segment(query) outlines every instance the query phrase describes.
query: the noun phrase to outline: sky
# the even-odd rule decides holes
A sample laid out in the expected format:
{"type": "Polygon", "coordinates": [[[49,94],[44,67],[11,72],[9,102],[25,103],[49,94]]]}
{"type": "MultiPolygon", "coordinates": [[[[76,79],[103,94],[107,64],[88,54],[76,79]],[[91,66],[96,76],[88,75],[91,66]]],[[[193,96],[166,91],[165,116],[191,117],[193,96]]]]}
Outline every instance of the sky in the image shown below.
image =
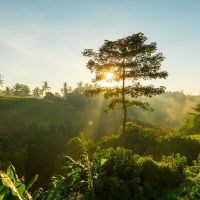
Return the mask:
{"type": "Polygon", "coordinates": [[[20,83],[27,84],[32,88],[42,85],[43,81],[47,80],[53,91],[58,91],[62,86],[65,81],[70,85],[74,87],[78,81],[90,82],[92,76],[86,67],[87,58],[83,57],[81,53],[86,48],[98,49],[105,40],[114,40],[131,35],[135,33],[142,32],[147,36],[149,42],[157,42],[158,52],[162,52],[166,58],[162,65],[162,69],[168,71],[169,77],[165,80],[157,81],[155,84],[165,85],[168,91],[183,91],[187,94],[200,95],[200,22],[200,0],[0,0],[0,73],[3,77],[5,86],[11,86],[18,82],[20,83]]]}

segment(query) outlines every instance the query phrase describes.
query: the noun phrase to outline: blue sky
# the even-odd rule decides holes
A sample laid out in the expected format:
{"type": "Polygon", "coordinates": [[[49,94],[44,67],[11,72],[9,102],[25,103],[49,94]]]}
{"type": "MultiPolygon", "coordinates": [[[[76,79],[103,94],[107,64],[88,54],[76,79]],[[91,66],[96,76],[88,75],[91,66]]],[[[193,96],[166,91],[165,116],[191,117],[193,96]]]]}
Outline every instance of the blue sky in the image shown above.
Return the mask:
{"type": "Polygon", "coordinates": [[[85,66],[87,59],[80,54],[86,48],[92,48],[96,49],[103,43],[104,39],[113,40],[139,32],[143,32],[148,38],[149,42],[156,41],[158,45],[158,50],[162,52],[166,58],[162,68],[169,72],[169,79],[162,81],[157,81],[156,84],[161,84],[166,86],[168,90],[173,91],[182,90],[187,94],[200,94],[200,81],[199,77],[200,71],[200,22],[200,1],[196,0],[108,0],[4,0],[0,0],[0,74],[4,75],[5,85],[11,86],[17,82],[28,84],[33,88],[41,85],[44,80],[48,81],[54,91],[58,90],[66,80],[70,85],[75,86],[78,81],[90,82],[92,76],[85,66]]]}

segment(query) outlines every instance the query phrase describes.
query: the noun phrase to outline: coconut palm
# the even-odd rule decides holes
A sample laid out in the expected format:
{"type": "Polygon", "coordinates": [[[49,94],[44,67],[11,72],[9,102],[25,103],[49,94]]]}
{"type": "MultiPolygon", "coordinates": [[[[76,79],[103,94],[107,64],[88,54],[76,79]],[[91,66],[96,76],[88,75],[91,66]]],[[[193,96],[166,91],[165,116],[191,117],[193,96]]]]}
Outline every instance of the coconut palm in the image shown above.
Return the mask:
{"type": "Polygon", "coordinates": [[[21,84],[17,83],[13,86],[13,94],[16,96],[20,96],[21,84]]]}
{"type": "Polygon", "coordinates": [[[61,92],[63,96],[63,97],[68,96],[66,95],[72,91],[70,90],[72,90],[70,86],[68,86],[66,82],[64,82],[63,87],[61,90],[61,92]]]}
{"type": "Polygon", "coordinates": [[[25,85],[26,84],[21,84],[20,95],[21,96],[29,96],[30,94],[30,90],[29,86],[25,85]]]}
{"type": "Polygon", "coordinates": [[[11,88],[7,86],[6,87],[4,93],[7,97],[8,96],[12,95],[12,91],[13,92],[11,88]]]}
{"type": "Polygon", "coordinates": [[[50,90],[50,86],[49,86],[47,81],[44,81],[43,84],[42,89],[44,92],[46,97],[46,93],[50,90]]]}
{"type": "Polygon", "coordinates": [[[28,86],[24,84],[22,84],[16,83],[13,87],[13,94],[16,96],[29,96],[30,94],[30,90],[29,86],[28,86]]]}

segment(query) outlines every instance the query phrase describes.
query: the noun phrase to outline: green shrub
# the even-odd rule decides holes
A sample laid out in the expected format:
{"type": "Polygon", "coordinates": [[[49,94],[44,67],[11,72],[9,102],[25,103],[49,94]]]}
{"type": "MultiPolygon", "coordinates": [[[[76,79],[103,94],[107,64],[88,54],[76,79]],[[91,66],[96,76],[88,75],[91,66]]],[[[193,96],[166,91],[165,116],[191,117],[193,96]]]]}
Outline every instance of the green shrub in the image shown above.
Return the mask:
{"type": "Polygon", "coordinates": [[[94,156],[94,162],[96,167],[96,171],[99,177],[94,181],[94,185],[95,197],[100,200],[101,199],[132,199],[138,197],[138,200],[142,193],[141,188],[139,184],[140,183],[139,176],[139,168],[137,164],[137,156],[133,156],[132,151],[118,147],[117,149],[112,148],[104,149],[106,150],[98,149],[94,156]],[[103,163],[102,165],[102,161],[104,161],[103,163]]]}
{"type": "Polygon", "coordinates": [[[102,147],[100,148],[105,148],[103,149],[111,147],[117,148],[115,147],[121,146],[121,142],[120,139],[121,135],[119,134],[116,135],[106,136],[105,136],[100,139],[100,141],[98,141],[96,145],[102,147]]]}
{"type": "Polygon", "coordinates": [[[157,130],[146,128],[136,125],[132,123],[128,123],[126,129],[126,133],[123,135],[121,135],[122,146],[129,149],[134,149],[134,152],[139,154],[141,155],[152,154],[157,145],[157,140],[156,142],[157,134],[157,130]]]}
{"type": "Polygon", "coordinates": [[[188,157],[187,158],[189,162],[190,163],[198,157],[198,153],[200,152],[200,143],[196,140],[189,137],[178,134],[173,134],[168,136],[162,137],[159,141],[159,151],[160,157],[163,155],[169,155],[173,154],[178,153],[186,157],[188,157]]]}
{"type": "Polygon", "coordinates": [[[184,199],[195,200],[200,199],[200,155],[197,159],[197,160],[194,161],[192,166],[187,166],[184,170],[186,178],[186,179],[181,185],[179,188],[177,193],[180,198],[180,199],[184,199]]]}

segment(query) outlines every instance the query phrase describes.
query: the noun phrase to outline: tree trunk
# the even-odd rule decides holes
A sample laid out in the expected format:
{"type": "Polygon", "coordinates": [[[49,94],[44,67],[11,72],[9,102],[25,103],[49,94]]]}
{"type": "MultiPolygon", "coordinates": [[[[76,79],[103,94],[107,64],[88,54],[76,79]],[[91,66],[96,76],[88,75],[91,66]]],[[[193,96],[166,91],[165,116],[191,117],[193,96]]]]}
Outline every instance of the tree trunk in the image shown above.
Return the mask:
{"type": "Polygon", "coordinates": [[[123,110],[124,114],[123,119],[123,136],[125,133],[125,128],[126,122],[127,118],[126,120],[127,116],[127,111],[125,99],[125,67],[123,67],[123,79],[122,94],[122,98],[123,110]]]}

